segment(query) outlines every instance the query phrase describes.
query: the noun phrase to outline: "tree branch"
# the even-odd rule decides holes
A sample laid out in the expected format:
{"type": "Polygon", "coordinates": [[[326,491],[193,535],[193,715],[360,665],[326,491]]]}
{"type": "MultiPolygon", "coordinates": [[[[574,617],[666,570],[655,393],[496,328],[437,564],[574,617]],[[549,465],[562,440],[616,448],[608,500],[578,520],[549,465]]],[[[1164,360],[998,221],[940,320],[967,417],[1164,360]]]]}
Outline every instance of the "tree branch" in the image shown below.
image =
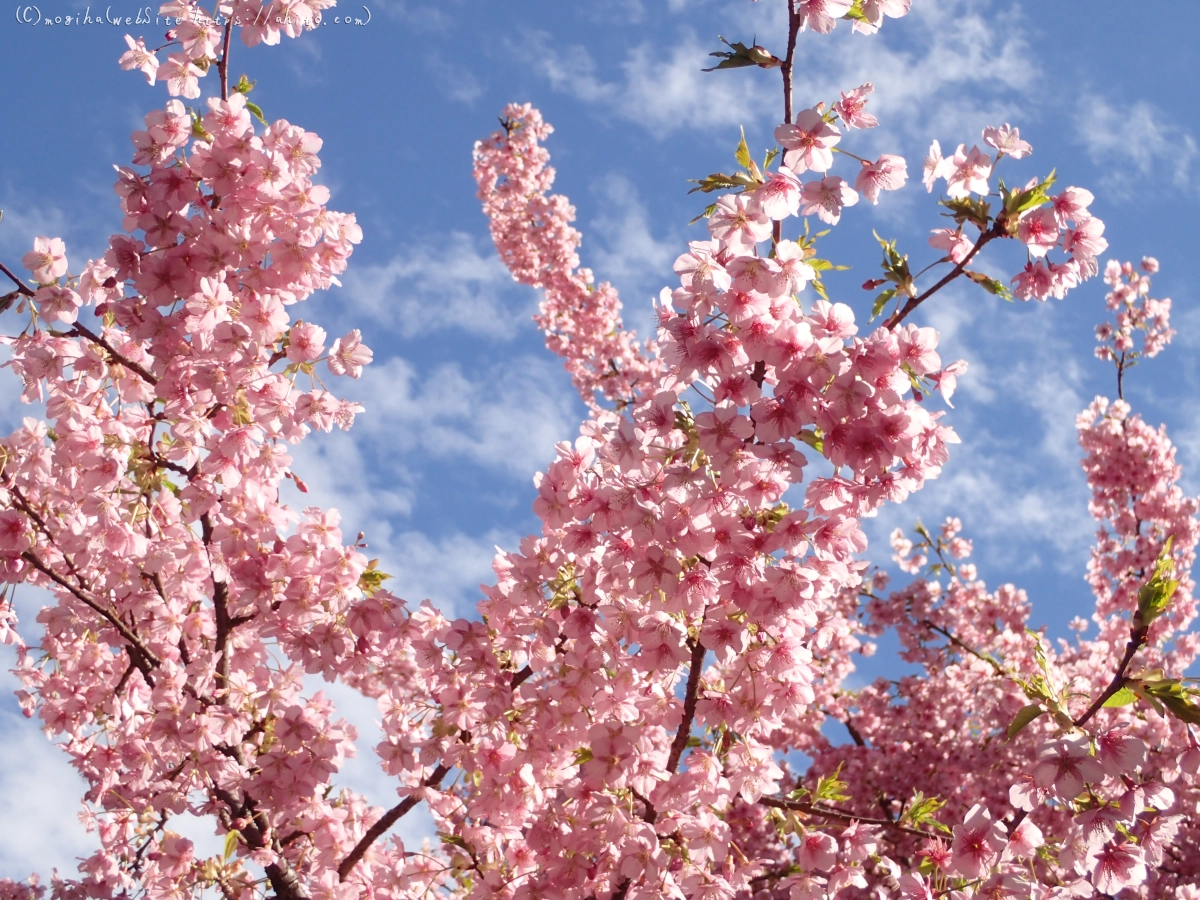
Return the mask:
{"type": "Polygon", "coordinates": [[[132,660],[145,675],[149,675],[150,670],[160,665],[160,660],[122,620],[112,612],[104,608],[102,604],[49,568],[31,551],[24,551],[20,557],[44,575],[65,589],[107,621],[130,645],[132,660]]]}
{"type": "Polygon", "coordinates": [[[153,375],[140,365],[134,362],[115,350],[107,340],[93,332],[81,323],[76,322],[73,327],[72,332],[67,332],[88,339],[102,348],[115,360],[124,367],[133,371],[151,385],[157,385],[158,381],[153,375]]]}
{"type": "Polygon", "coordinates": [[[884,827],[909,834],[924,837],[936,836],[933,833],[910,827],[889,819],[868,817],[820,804],[812,804],[799,801],[777,798],[763,797],[758,801],[760,805],[769,807],[801,812],[812,815],[841,821],[856,822],[884,827]]]}
{"type": "Polygon", "coordinates": [[[700,679],[706,649],[698,638],[688,640],[691,651],[691,660],[684,702],[683,716],[671,746],[666,767],[668,774],[674,774],[689,740],[696,709],[700,679]]]}
{"type": "Polygon", "coordinates": [[[1125,686],[1127,680],[1126,672],[1135,654],[1146,642],[1149,628],[1149,625],[1131,626],[1130,638],[1126,646],[1124,655],[1113,678],[1107,687],[1083,715],[1074,720],[1074,725],[1080,727],[1087,723],[1104,705],[1108,700],[1125,686]]]}
{"type": "Polygon", "coordinates": [[[16,285],[19,292],[23,295],[29,297],[33,296],[34,292],[9,269],[0,261],[0,271],[9,277],[16,285]]]}
{"type": "Polygon", "coordinates": [[[987,231],[982,233],[979,239],[964,259],[960,262],[945,276],[929,289],[915,297],[909,299],[901,309],[896,312],[884,322],[883,327],[892,330],[923,302],[962,274],[968,264],[980,250],[984,246],[992,240],[1003,235],[1004,231],[998,220],[987,231]]]}
{"type": "MultiPolygon", "coordinates": [[[[420,802],[415,791],[384,814],[364,835],[338,867],[339,880],[345,882],[349,874],[371,846],[399,820],[420,802]]],[[[423,787],[436,787],[450,770],[444,763],[439,763],[431,775],[421,783],[423,787]]]]}

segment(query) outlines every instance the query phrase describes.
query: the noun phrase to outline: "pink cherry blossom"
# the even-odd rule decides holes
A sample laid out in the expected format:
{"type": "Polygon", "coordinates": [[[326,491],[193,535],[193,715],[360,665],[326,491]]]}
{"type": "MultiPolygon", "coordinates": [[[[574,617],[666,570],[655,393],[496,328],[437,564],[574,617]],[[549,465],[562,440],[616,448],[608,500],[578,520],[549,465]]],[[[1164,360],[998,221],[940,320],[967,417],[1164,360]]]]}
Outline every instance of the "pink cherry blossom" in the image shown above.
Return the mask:
{"type": "Polygon", "coordinates": [[[819,219],[834,226],[840,219],[842,208],[858,203],[858,193],[838,176],[829,176],[821,180],[805,183],[802,193],[802,215],[818,214],[819,219]]]}
{"type": "Polygon", "coordinates": [[[841,140],[841,133],[826,121],[822,114],[815,109],[806,109],[797,114],[795,124],[782,124],[775,129],[775,138],[785,150],[784,165],[797,175],[810,170],[825,173],[833,164],[832,148],[841,140]]]}
{"type": "Polygon", "coordinates": [[[856,177],[855,190],[859,192],[874,204],[878,202],[879,190],[899,190],[907,180],[907,168],[905,160],[901,157],[889,154],[885,154],[873,163],[863,165],[856,177]]]}
{"type": "MultiPolygon", "coordinates": [[[[878,126],[878,119],[865,111],[869,96],[874,90],[873,83],[868,82],[858,87],[841,93],[841,100],[834,105],[835,110],[844,125],[849,128],[869,128],[878,126]]],[[[877,1],[875,7],[882,7],[877,1]]]]}
{"type": "Polygon", "coordinates": [[[22,263],[32,274],[34,279],[43,284],[51,284],[67,273],[67,263],[64,243],[58,238],[37,237],[34,241],[34,249],[23,256],[22,263]]]}
{"type": "Polygon", "coordinates": [[[1019,130],[1005,123],[1002,127],[988,127],[983,130],[983,138],[986,143],[1003,154],[1019,160],[1029,155],[1032,151],[1030,144],[1019,137],[1019,130]]]}

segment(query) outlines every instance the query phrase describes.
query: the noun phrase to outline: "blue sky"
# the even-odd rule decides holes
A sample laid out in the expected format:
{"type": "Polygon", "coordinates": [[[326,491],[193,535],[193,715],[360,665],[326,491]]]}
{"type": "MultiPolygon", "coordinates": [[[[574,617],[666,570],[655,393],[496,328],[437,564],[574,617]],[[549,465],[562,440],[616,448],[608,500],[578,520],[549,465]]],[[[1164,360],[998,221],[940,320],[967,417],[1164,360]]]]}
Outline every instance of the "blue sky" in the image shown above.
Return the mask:
{"type": "MultiPolygon", "coordinates": [[[[532,101],[557,128],[549,143],[561,191],[578,207],[584,262],[620,288],[629,321],[646,332],[652,295],[671,281],[670,263],[702,227],[685,225],[704,205],[685,182],[729,165],[741,125],[752,148],[762,151],[781,115],[777,74],[753,70],[701,74],[719,34],[780,49],[782,0],[599,0],[581,4],[545,0],[390,2],[370,6],[367,26],[327,26],[279,47],[235,48],[232,69],[259,81],[253,97],[270,118],[283,117],[323,136],[321,179],[333,190],[332,208],[356,213],[365,233],[341,288],[312,300],[302,314],[336,334],[361,326],[377,360],[348,392],[368,407],[351,434],[311,437],[297,454],[297,468],[319,503],[340,508],[348,533],[364,530],[399,594],[469,615],[497,544],[509,549],[535,528],[530,477],[550,460],[554,442],[574,436],[584,410],[529,320],[537,295],[513,283],[494,256],[469,169],[472,142],[491,131],[505,102],[532,101]]],[[[1173,297],[1176,341],[1166,354],[1134,370],[1127,396],[1151,423],[1165,422],[1178,446],[1188,492],[1200,493],[1199,315],[1190,286],[1200,185],[1196,17],[1140,16],[1124,4],[915,0],[913,13],[868,40],[841,25],[831,38],[801,38],[796,104],[806,107],[870,79],[881,127],[843,141],[856,153],[900,152],[916,172],[932,137],[946,146],[976,142],[984,125],[1012,122],[1035,151],[1004,174],[1012,182],[1057,168],[1060,182],[1091,188],[1114,257],[1158,256],[1157,296],[1173,297]]],[[[1114,394],[1112,371],[1091,358],[1092,326],[1103,318],[1103,286],[1093,280],[1060,303],[1013,305],[955,288],[922,307],[918,320],[943,332],[943,359],[966,358],[971,366],[948,417],[963,439],[942,477],[903,507],[884,511],[870,526],[873,559],[884,563],[889,529],[959,514],[975,544],[981,579],[1025,587],[1034,601],[1034,620],[1062,636],[1072,615],[1088,615],[1092,604],[1082,577],[1092,533],[1073,417],[1096,393],[1114,394]]],[[[0,170],[0,259],[13,266],[37,234],[63,236],[73,263],[101,253],[107,234],[121,228],[111,165],[129,162],[129,133],[166,94],[116,66],[126,30],[157,43],[154,27],[18,25],[13,8],[0,11],[0,104],[6,138],[0,170]]],[[[0,709],[0,876],[23,877],[32,867],[69,869],[90,844],[75,820],[73,775],[5,693],[0,709]]],[[[944,222],[918,180],[872,207],[860,202],[823,246],[823,255],[854,268],[828,280],[831,293],[865,318],[871,297],[857,286],[879,270],[875,228],[922,265],[935,257],[925,237],[944,222]]],[[[371,708],[350,707],[365,733],[349,781],[383,804],[393,789],[370,768],[371,708]]],[[[0,380],[0,417],[8,428],[26,414],[11,380],[0,380]]],[[[1016,272],[1017,258],[988,249],[982,268],[997,276],[1016,272]]],[[[42,0],[42,16],[82,15],[86,1],[42,0]]],[[[113,1],[109,15],[136,15],[138,5],[113,1]]],[[[21,608],[34,613],[39,599],[27,590],[21,608]]],[[[896,671],[880,657],[868,673],[896,671]]]]}

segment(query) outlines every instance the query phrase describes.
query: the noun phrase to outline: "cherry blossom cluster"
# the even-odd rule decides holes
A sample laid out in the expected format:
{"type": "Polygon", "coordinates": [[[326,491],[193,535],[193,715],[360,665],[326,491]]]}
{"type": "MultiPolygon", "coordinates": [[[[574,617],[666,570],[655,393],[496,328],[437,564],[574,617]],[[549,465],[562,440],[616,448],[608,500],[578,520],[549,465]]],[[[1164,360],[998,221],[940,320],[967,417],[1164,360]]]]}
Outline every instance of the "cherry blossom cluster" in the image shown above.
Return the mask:
{"type": "Polygon", "coordinates": [[[577,250],[582,236],[570,223],[574,220],[574,209],[563,195],[549,194],[556,173],[548,164],[549,153],[540,145],[553,131],[532,106],[512,104],[503,111],[504,128],[474,146],[474,174],[498,253],[515,280],[542,290],[543,298],[536,322],[545,335],[548,348],[562,357],[583,400],[596,408],[598,394],[611,402],[625,404],[641,394],[663,369],[652,341],[642,352],[633,333],[624,329],[619,313],[621,306],[616,290],[607,282],[595,284],[591,269],[581,268],[577,250]]]}
{"type": "Polygon", "coordinates": [[[1106,296],[1107,307],[1116,313],[1116,323],[1102,323],[1096,327],[1097,341],[1102,345],[1096,348],[1096,357],[1115,362],[1122,370],[1142,356],[1149,358],[1158,354],[1169,342],[1174,333],[1169,324],[1171,299],[1157,300],[1149,296],[1150,276],[1158,272],[1158,261],[1146,256],[1139,265],[1140,273],[1130,261],[1122,264],[1110,259],[1105,267],[1104,280],[1111,290],[1106,296]],[[1141,331],[1142,349],[1135,349],[1135,334],[1141,331]]]}
{"type": "MultiPolygon", "coordinates": [[[[164,82],[174,99],[149,115],[117,184],[126,230],[74,275],[61,240],[38,237],[9,298],[24,330],[5,338],[26,397],[46,410],[0,443],[0,575],[49,590],[37,645],[26,645],[10,603],[0,606],[0,638],[16,647],[23,705],[61,745],[88,784],[83,815],[100,848],[50,887],[56,900],[218,894],[227,900],[422,900],[431,895],[490,900],[1023,898],[1038,900],[1117,893],[1194,900],[1200,872],[1199,707],[1182,675],[1200,651],[1192,627],[1197,502],[1181,493],[1172,443],[1118,401],[1096,400],[1077,422],[1099,535],[1088,570],[1099,636],[1054,645],[1029,630],[1025,593],[979,581],[960,520],[891,541],[902,570],[920,577],[888,595],[886,575],[870,571],[861,521],[937,478],[957,438],[933,400],[951,397],[966,363],[942,364],[935,330],[903,320],[957,276],[1004,288],[965,266],[990,239],[1017,238],[1032,256],[1015,293],[1044,300],[1096,272],[1104,241],[1083,189],[1004,188],[995,217],[984,203],[997,162],[1030,150],[1009,125],[983,132],[995,158],[974,148],[926,161],[926,184],[943,179],[959,231],[934,234],[950,273],[923,292],[892,244],[885,243],[885,273],[903,304],[877,329],[863,330],[850,306],[830,299],[806,216],[836,226],[845,208],[905,185],[908,167],[898,155],[860,159],[840,146],[844,132],[873,126],[869,82],[786,119],[762,167],[739,146],[740,173],[705,178],[707,239],[691,241],[659,299],[659,341],[641,346],[622,324],[617,293],[582,267],[570,201],[551,193],[547,125],[531,106],[509,106],[500,131],[475,146],[475,178],[500,256],[516,280],[544,291],[537,320],[592,412],[534,483],[541,532],[497,557],[476,618],[449,620],[427,601],[414,609],[388,592],[362,537],[346,542],[337,512],[283,504],[284,479],[305,490],[287,451],[315,429],[349,428],[362,406],[333,396],[317,372],[358,377],[372,356],[356,330],[335,341],[290,308],[336,280],[361,235],[353,217],[327,210],[315,136],[283,120],[257,127],[247,79],[229,84],[229,47],[236,17],[247,45],[298,33],[323,5],[223,4],[224,29],[199,8],[172,2],[162,11],[186,20],[158,51],[133,38],[121,64],[164,82]],[[342,683],[377,701],[383,737],[374,752],[398,790],[387,809],[336,784],[355,731],[306,677],[342,683]],[[853,659],[891,629],[917,674],[852,690],[853,659]],[[390,829],[422,802],[434,820],[440,845],[409,849],[390,829]],[[206,819],[226,851],[203,859],[176,819],[206,819]],[[199,99],[201,76],[216,71],[221,91],[194,114],[176,98],[199,99]],[[853,184],[832,172],[836,152],[859,161],[853,184]]],[[[909,0],[790,0],[790,31],[828,32],[841,17],[866,34],[909,10],[909,0]]],[[[1116,335],[1141,328],[1156,353],[1171,335],[1144,276],[1109,265],[1116,335]]],[[[42,887],[0,881],[0,897],[33,900],[42,887]]]]}
{"type": "MultiPolygon", "coordinates": [[[[321,326],[292,317],[295,304],[336,282],[361,234],[353,216],[327,209],[329,191],[318,182],[320,138],[283,120],[256,128],[246,80],[228,90],[229,26],[223,39],[183,23],[175,34],[192,76],[219,71],[222,95],[208,98],[200,115],[173,98],[133,134],[133,166],[120,168],[117,184],[126,233],[111,237],[106,254],[73,270],[61,240],[39,237],[22,261],[29,279],[12,274],[19,332],[4,338],[27,399],[44,405],[46,422],[31,419],[0,443],[0,564],[5,582],[45,587],[52,601],[37,617],[44,633],[28,648],[6,603],[0,637],[17,646],[21,704],[59,743],[88,785],[83,815],[100,848],[80,863],[77,879],[54,878],[55,898],[180,897],[207,889],[227,897],[352,898],[359,890],[342,881],[374,838],[383,810],[332,784],[356,737],[322,692],[305,688],[305,675],[345,682],[409,724],[409,746],[396,732],[380,753],[406,793],[430,774],[408,751],[429,704],[429,686],[450,670],[441,660],[418,658],[417,646],[434,614],[408,608],[378,587],[384,576],[363,553],[363,541],[344,541],[336,512],[310,508],[299,515],[281,502],[281,484],[294,476],[288,451],[314,429],[349,428],[362,407],[327,390],[317,367],[356,379],[373,357],[357,330],[330,342],[321,326]],[[186,814],[202,817],[227,841],[225,854],[202,859],[174,822],[186,814]]],[[[392,844],[375,852],[416,892],[434,880],[427,863],[392,844]]],[[[247,26],[244,42],[277,42],[279,30],[247,26]]],[[[163,72],[170,93],[196,96],[199,87],[163,72]]],[[[5,882],[4,896],[39,897],[41,887],[5,882]]],[[[162,13],[204,19],[203,11],[171,4],[162,13]]],[[[122,65],[154,68],[134,47],[122,65]]]]}
{"type": "Polygon", "coordinates": [[[1020,160],[1032,153],[1031,145],[1020,138],[1018,129],[1007,125],[983,129],[983,142],[995,151],[994,156],[976,146],[959,145],[952,156],[943,156],[938,140],[933,142],[924,164],[924,183],[930,192],[938,181],[944,180],[948,206],[960,221],[957,229],[935,229],[929,243],[945,251],[949,259],[959,265],[968,262],[982,243],[993,237],[1012,237],[1025,245],[1029,258],[1024,270],[1012,278],[1013,294],[1020,300],[1062,299],[1068,291],[1098,272],[1097,257],[1107,249],[1103,222],[1087,211],[1094,198],[1085,188],[1069,187],[1056,194],[1048,193],[1053,181],[1030,180],[1022,189],[1006,189],[1000,181],[1001,213],[992,219],[983,201],[992,191],[991,179],[1003,157],[1020,160]],[[974,240],[962,231],[968,221],[981,232],[974,240]],[[1048,254],[1056,249],[1066,256],[1061,262],[1054,262],[1048,254]]]}

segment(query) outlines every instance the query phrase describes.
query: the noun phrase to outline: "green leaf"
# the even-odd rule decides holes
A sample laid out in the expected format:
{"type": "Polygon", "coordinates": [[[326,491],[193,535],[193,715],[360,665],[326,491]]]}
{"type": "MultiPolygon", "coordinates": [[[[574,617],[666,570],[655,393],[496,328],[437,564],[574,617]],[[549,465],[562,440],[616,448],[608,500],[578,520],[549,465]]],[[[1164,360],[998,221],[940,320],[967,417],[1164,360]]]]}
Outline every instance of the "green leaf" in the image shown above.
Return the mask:
{"type": "Polygon", "coordinates": [[[715,66],[701,70],[707,72],[724,69],[743,67],[756,66],[763,68],[773,68],[781,66],[783,62],[761,46],[755,45],[748,47],[740,42],[731,43],[722,36],[718,36],[722,43],[729,47],[731,51],[719,51],[710,53],[709,56],[722,60],[715,66]]]}
{"type": "Polygon", "coordinates": [[[950,829],[934,817],[936,812],[945,806],[945,802],[935,797],[925,797],[922,792],[917,791],[900,818],[901,823],[909,823],[916,827],[928,825],[949,834],[950,829]]]}
{"type": "Polygon", "coordinates": [[[940,201],[940,204],[949,209],[956,222],[961,225],[965,222],[970,221],[982,230],[986,230],[990,223],[990,204],[980,199],[968,197],[956,199],[947,199],[940,201]]]}
{"type": "Polygon", "coordinates": [[[863,9],[864,5],[864,0],[854,0],[853,4],[849,11],[841,17],[846,20],[870,22],[870,21],[863,9]]]}
{"type": "Polygon", "coordinates": [[[1127,706],[1136,702],[1137,698],[1137,694],[1127,686],[1121,688],[1110,697],[1103,705],[1106,708],[1113,708],[1127,706]]]}
{"type": "Polygon", "coordinates": [[[594,757],[593,753],[590,747],[582,747],[575,750],[574,763],[576,765],[582,765],[587,762],[591,761],[594,757]]]}
{"type": "Polygon", "coordinates": [[[1039,704],[1030,704],[1023,707],[1018,713],[1007,729],[1007,739],[1010,740],[1014,737],[1033,721],[1045,713],[1047,711],[1039,704]]]}
{"type": "Polygon", "coordinates": [[[1036,208],[1050,201],[1048,190],[1056,181],[1056,169],[1052,171],[1046,180],[1035,185],[1034,187],[1009,193],[1002,187],[1001,192],[1004,209],[1010,220],[1014,220],[1026,211],[1036,208]]]}
{"type": "Polygon", "coordinates": [[[240,832],[236,830],[231,830],[227,832],[224,844],[224,859],[228,860],[232,857],[236,849],[240,836],[240,832]]]}
{"type": "Polygon", "coordinates": [[[1180,696],[1173,694],[1160,697],[1163,705],[1182,721],[1189,724],[1200,725],[1200,706],[1192,702],[1185,696],[1180,696]]]}
{"type": "Polygon", "coordinates": [[[260,107],[256,104],[248,100],[246,102],[246,109],[265,126],[267,122],[260,107]]]}
{"type": "Polygon", "coordinates": [[[1003,299],[1011,301],[1013,298],[1011,292],[1008,287],[998,280],[990,277],[983,273],[964,269],[963,274],[975,283],[982,287],[991,294],[1002,297],[1003,299]]]}
{"type": "Polygon", "coordinates": [[[727,175],[723,173],[714,173],[702,179],[689,179],[690,183],[699,185],[688,193],[694,193],[698,191],[707,193],[733,187],[756,187],[760,182],[756,181],[748,175],[743,173],[736,173],[732,175],[727,175]]]}
{"type": "Polygon", "coordinates": [[[820,778],[813,794],[814,801],[834,803],[846,801],[849,797],[844,792],[848,785],[839,779],[842,764],[840,762],[834,773],[820,778]]]}
{"type": "Polygon", "coordinates": [[[1179,580],[1168,578],[1174,571],[1174,562],[1171,552],[1173,541],[1173,534],[1165,543],[1157,559],[1154,573],[1150,579],[1139,591],[1139,602],[1134,624],[1146,627],[1167,610],[1179,584],[1179,580]]]}
{"type": "Polygon", "coordinates": [[[812,430],[803,430],[797,433],[797,437],[818,452],[823,454],[823,437],[814,429],[812,430]]]}
{"type": "Polygon", "coordinates": [[[765,155],[762,170],[766,171],[780,152],[778,147],[775,147],[768,150],[765,155]]]}
{"type": "Polygon", "coordinates": [[[745,139],[744,128],[742,128],[739,142],[735,151],[735,158],[739,165],[748,170],[750,169],[753,164],[750,154],[748,146],[745,139]]]}
{"type": "Polygon", "coordinates": [[[257,82],[249,81],[246,75],[242,74],[233,88],[235,91],[244,95],[250,93],[256,84],[257,82]]]}
{"type": "Polygon", "coordinates": [[[875,299],[870,319],[872,321],[881,314],[889,301],[896,295],[896,288],[890,288],[880,293],[875,299]]]}
{"type": "Polygon", "coordinates": [[[393,576],[377,569],[379,559],[373,559],[368,564],[367,569],[361,573],[358,583],[359,587],[367,597],[372,597],[379,589],[384,581],[392,578],[393,576]]]}
{"type": "Polygon", "coordinates": [[[705,207],[704,211],[701,214],[689,221],[689,225],[694,224],[701,219],[710,217],[715,210],[717,204],[715,202],[705,207]]]}

